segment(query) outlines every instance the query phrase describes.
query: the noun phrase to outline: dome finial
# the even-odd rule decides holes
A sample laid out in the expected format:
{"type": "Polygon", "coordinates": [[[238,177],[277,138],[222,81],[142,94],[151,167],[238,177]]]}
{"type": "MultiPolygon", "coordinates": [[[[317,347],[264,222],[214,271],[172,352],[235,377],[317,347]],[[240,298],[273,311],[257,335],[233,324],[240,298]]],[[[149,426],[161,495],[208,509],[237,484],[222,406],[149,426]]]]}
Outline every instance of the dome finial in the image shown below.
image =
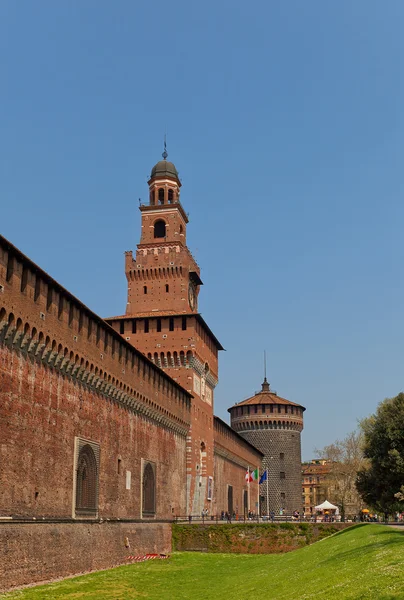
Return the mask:
{"type": "Polygon", "coordinates": [[[162,154],[163,159],[166,160],[168,156],[167,148],[166,143],[166,133],[164,136],[164,150],[162,154]]]}

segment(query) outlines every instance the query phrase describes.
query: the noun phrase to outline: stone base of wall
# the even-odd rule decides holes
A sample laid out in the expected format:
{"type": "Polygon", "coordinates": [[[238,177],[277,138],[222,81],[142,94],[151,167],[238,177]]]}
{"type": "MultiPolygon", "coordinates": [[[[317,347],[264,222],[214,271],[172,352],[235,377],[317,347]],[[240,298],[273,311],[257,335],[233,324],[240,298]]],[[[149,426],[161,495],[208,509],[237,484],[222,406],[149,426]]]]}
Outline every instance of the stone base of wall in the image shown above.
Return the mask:
{"type": "Polygon", "coordinates": [[[61,522],[57,523],[0,523],[0,592],[16,587],[81,573],[109,568],[128,562],[127,556],[151,553],[169,553],[171,549],[171,523],[106,522],[100,523],[61,522]]]}
{"type": "Polygon", "coordinates": [[[176,551],[184,551],[267,554],[288,552],[318,541],[353,525],[348,523],[287,523],[261,524],[251,523],[227,524],[193,524],[189,525],[181,524],[173,524],[173,546],[176,551]]]}

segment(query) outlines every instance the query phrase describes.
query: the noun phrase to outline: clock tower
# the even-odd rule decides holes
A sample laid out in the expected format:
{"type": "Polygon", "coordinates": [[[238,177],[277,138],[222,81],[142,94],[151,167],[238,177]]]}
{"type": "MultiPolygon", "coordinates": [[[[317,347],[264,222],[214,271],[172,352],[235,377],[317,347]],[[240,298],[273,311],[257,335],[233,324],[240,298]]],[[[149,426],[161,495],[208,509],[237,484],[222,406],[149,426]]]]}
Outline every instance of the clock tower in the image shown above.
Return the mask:
{"type": "Polygon", "coordinates": [[[176,168],[172,162],[167,161],[167,153],[165,148],[162,159],[153,167],[148,181],[149,191],[149,203],[140,206],[141,218],[141,234],[135,257],[132,251],[125,252],[125,272],[128,284],[126,315],[105,319],[109,324],[138,349],[193,395],[191,426],[187,442],[187,513],[200,515],[202,510],[210,509],[214,486],[213,458],[214,454],[213,423],[214,389],[218,381],[218,351],[223,349],[198,311],[198,298],[201,284],[200,269],[186,244],[188,218],[180,201],[181,182],[176,168]]]}

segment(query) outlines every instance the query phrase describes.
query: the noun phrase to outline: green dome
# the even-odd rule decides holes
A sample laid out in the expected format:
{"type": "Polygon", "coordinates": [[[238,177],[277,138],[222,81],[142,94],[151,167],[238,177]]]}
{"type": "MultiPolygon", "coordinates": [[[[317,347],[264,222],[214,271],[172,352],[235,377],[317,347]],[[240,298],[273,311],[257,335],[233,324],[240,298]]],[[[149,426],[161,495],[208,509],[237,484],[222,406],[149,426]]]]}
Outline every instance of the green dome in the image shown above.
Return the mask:
{"type": "Polygon", "coordinates": [[[169,177],[174,178],[178,180],[179,176],[176,168],[173,163],[166,160],[160,160],[152,169],[150,178],[159,177],[169,177]]]}

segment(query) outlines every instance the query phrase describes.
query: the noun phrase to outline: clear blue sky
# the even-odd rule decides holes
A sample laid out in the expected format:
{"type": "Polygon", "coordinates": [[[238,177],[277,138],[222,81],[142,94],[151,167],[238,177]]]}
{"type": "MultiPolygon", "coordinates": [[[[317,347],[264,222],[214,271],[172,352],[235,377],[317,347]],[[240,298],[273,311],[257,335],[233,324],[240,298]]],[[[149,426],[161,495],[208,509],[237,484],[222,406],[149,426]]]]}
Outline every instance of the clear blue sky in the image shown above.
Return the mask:
{"type": "Polygon", "coordinates": [[[204,284],[198,308],[226,349],[221,356],[215,413],[227,419],[227,407],[259,390],[263,375],[263,350],[267,349],[269,381],[279,394],[307,407],[303,437],[303,458],[312,458],[313,450],[344,436],[385,397],[403,390],[404,345],[403,222],[404,59],[403,2],[366,0],[204,1],[140,2],[125,0],[5,1],[0,2],[0,164],[1,232],[102,317],[124,313],[126,298],[123,251],[135,248],[140,235],[138,198],[147,199],[147,174],[161,155],[163,135],[167,130],[169,158],[175,162],[183,181],[182,202],[190,217],[187,240],[201,267],[204,284]]]}

